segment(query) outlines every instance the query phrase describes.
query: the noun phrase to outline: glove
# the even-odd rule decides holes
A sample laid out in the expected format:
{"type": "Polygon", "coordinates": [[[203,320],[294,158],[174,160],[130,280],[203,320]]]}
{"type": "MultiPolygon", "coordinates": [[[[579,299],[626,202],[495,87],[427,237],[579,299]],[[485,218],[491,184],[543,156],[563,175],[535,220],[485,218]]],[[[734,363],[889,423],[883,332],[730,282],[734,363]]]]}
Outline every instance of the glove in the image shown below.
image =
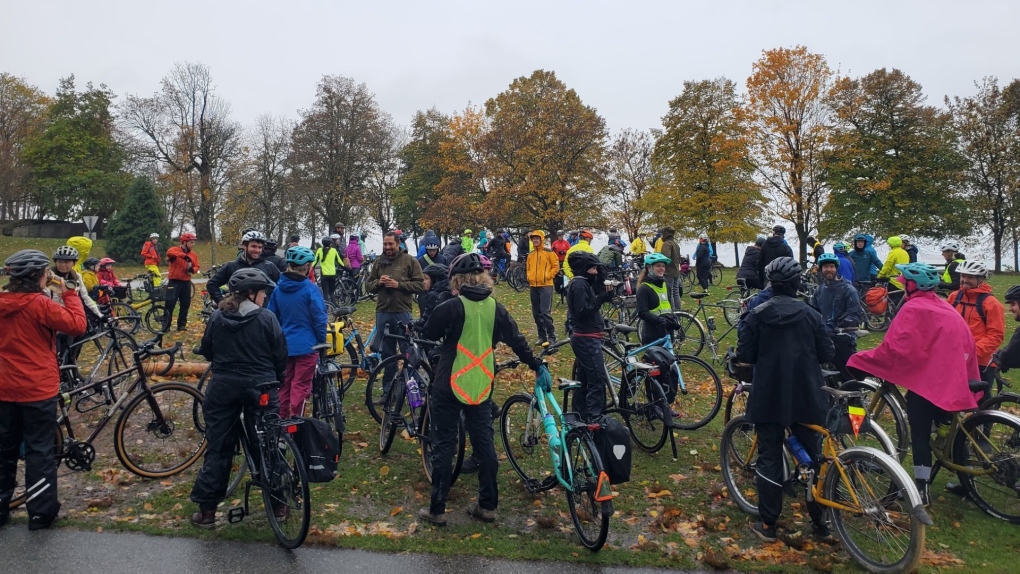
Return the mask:
{"type": "Polygon", "coordinates": [[[536,372],[536,386],[545,392],[550,393],[552,389],[552,380],[551,375],[546,365],[542,364],[536,372]]]}
{"type": "Polygon", "coordinates": [[[674,316],[669,316],[665,318],[666,323],[665,328],[672,331],[679,330],[681,326],[679,320],[674,316]]]}

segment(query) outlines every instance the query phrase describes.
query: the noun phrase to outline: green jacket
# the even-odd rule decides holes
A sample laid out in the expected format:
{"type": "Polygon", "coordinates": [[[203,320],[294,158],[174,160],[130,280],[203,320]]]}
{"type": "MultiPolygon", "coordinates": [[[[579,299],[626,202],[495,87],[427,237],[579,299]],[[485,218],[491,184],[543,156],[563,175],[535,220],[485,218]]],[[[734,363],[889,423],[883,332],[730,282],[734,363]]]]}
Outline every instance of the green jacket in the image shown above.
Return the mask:
{"type": "Polygon", "coordinates": [[[413,294],[426,292],[422,270],[421,266],[414,257],[405,252],[399,252],[393,259],[383,255],[379,256],[372,268],[368,283],[368,290],[377,295],[376,312],[412,312],[413,294]],[[385,274],[398,281],[398,287],[392,288],[383,286],[379,281],[385,274]]]}

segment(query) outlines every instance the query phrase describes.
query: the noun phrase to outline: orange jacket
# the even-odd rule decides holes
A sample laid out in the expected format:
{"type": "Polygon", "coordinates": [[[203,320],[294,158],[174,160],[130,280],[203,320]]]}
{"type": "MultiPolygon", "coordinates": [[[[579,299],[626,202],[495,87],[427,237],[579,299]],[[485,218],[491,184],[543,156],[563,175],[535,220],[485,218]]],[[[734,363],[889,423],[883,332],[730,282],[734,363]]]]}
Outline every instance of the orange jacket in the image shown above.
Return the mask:
{"type": "Polygon", "coordinates": [[[146,241],[144,244],[140,253],[144,259],[144,265],[159,265],[161,262],[161,257],[157,248],[153,245],[151,241],[146,241]]]}
{"type": "MultiPolygon", "coordinates": [[[[560,269],[560,262],[556,254],[552,251],[546,250],[543,243],[543,245],[534,249],[527,255],[526,264],[526,273],[530,287],[548,287],[553,286],[554,279],[560,269]]],[[[533,231],[531,235],[541,235],[544,241],[544,233],[540,231],[533,231]]]]}
{"type": "Polygon", "coordinates": [[[200,268],[197,254],[192,250],[185,252],[183,248],[179,246],[175,246],[168,249],[167,254],[169,265],[168,279],[172,280],[191,281],[191,275],[198,272],[200,268]],[[189,273],[189,264],[191,268],[189,273]]]}
{"type": "Polygon", "coordinates": [[[958,310],[966,321],[974,338],[979,366],[983,368],[990,364],[992,354],[1000,347],[1004,340],[1005,330],[1005,313],[1004,306],[992,295],[985,297],[983,304],[985,318],[983,321],[976,307],[978,296],[985,293],[992,294],[991,284],[984,283],[977,288],[951,292],[946,300],[958,310]],[[959,304],[955,304],[959,293],[963,293],[959,304]]]}

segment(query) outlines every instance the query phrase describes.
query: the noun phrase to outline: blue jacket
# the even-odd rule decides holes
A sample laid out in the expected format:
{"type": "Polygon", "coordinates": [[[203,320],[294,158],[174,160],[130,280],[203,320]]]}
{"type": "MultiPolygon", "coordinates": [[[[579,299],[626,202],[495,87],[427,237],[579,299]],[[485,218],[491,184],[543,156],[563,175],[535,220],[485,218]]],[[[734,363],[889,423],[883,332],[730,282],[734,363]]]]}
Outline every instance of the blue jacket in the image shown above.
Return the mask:
{"type": "Polygon", "coordinates": [[[313,352],[312,346],[326,342],[326,334],[327,314],[321,290],[310,280],[292,273],[284,273],[270,298],[267,309],[274,313],[279,321],[286,339],[289,357],[308,355],[313,352]]]}
{"type": "Polygon", "coordinates": [[[856,274],[852,260],[849,257],[849,255],[837,252],[836,255],[839,259],[838,274],[843,278],[852,283],[856,283],[856,274]]]}
{"type": "Polygon", "coordinates": [[[873,246],[874,238],[871,234],[866,234],[866,243],[865,250],[874,255],[874,260],[879,263],[873,263],[868,275],[877,275],[878,271],[882,268],[883,264],[876,251],[873,246]]]}
{"type": "MultiPolygon", "coordinates": [[[[866,247],[862,250],[853,249],[848,253],[854,267],[855,277],[857,281],[870,281],[873,273],[871,269],[876,266],[881,270],[883,263],[878,257],[876,252],[870,248],[866,247]]],[[[873,272],[877,275],[877,271],[873,272]]]]}
{"type": "Polygon", "coordinates": [[[830,335],[834,333],[837,328],[850,328],[857,327],[862,321],[862,309],[858,293],[851,283],[844,279],[838,279],[831,282],[823,281],[812,297],[810,304],[819,311],[830,335]]]}

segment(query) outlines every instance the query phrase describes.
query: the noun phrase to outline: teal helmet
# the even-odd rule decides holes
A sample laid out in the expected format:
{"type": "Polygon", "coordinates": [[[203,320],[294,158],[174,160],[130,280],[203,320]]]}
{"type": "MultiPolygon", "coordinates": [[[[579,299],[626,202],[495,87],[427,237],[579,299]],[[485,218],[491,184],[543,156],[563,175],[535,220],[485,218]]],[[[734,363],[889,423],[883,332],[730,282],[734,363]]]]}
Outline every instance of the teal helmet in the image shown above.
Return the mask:
{"type": "Polygon", "coordinates": [[[286,259],[287,263],[297,266],[304,265],[313,262],[315,259],[315,255],[309,248],[301,246],[295,246],[286,250],[286,259]]]}
{"type": "Polygon", "coordinates": [[[840,253],[847,253],[849,248],[846,243],[842,242],[835,243],[833,248],[835,252],[840,253]]]}
{"type": "Polygon", "coordinates": [[[895,266],[903,275],[906,280],[914,281],[918,289],[924,291],[936,290],[940,282],[940,277],[938,271],[932,266],[924,263],[916,262],[907,264],[899,264],[895,266]]]}
{"type": "Polygon", "coordinates": [[[824,253],[818,257],[817,261],[817,265],[820,267],[826,263],[830,263],[836,265],[838,269],[840,263],[839,258],[834,254],[828,253],[824,253]]]}
{"type": "Polygon", "coordinates": [[[672,260],[668,257],[660,253],[651,253],[653,254],[646,255],[644,259],[644,265],[649,266],[659,263],[670,264],[672,260]]]}

